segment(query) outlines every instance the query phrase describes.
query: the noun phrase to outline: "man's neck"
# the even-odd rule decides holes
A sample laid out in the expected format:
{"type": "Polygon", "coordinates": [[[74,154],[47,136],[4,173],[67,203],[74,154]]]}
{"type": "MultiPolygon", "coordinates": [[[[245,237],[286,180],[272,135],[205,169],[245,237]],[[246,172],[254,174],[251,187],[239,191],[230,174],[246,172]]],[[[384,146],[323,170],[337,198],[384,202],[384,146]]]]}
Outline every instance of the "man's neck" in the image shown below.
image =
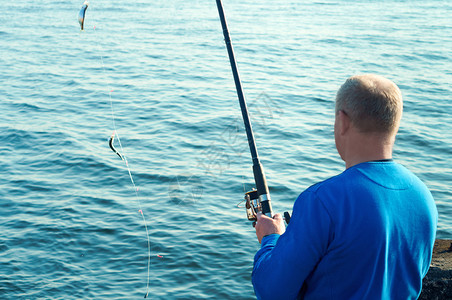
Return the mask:
{"type": "Polygon", "coordinates": [[[392,151],[394,139],[392,138],[379,137],[374,134],[357,134],[356,137],[351,139],[347,146],[347,156],[345,159],[347,169],[351,167],[360,163],[372,161],[385,160],[392,159],[392,151]]]}
{"type": "Polygon", "coordinates": [[[387,161],[392,159],[392,155],[390,156],[381,156],[381,158],[374,158],[376,157],[369,158],[371,157],[367,158],[358,159],[351,161],[352,160],[346,161],[346,169],[347,169],[358,164],[366,162],[379,161],[387,161]]]}

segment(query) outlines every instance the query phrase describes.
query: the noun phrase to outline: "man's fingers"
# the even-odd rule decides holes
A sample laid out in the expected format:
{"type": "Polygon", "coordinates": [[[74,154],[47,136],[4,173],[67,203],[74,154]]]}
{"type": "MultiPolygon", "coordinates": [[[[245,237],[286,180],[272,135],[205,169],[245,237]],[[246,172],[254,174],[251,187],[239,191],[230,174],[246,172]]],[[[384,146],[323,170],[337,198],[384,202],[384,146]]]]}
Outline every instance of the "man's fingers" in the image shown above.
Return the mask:
{"type": "Polygon", "coordinates": [[[281,220],[282,222],[283,219],[281,214],[278,213],[274,215],[273,218],[275,220],[279,220],[277,221],[281,220]]]}
{"type": "MultiPolygon", "coordinates": [[[[272,219],[263,214],[259,212],[256,215],[257,220],[256,222],[262,219],[268,218],[266,219],[272,219]]],[[[273,216],[273,219],[279,221],[283,221],[283,218],[281,214],[278,213],[273,216]]]]}
{"type": "Polygon", "coordinates": [[[265,215],[260,212],[259,211],[256,215],[257,219],[258,222],[260,219],[272,219],[270,218],[269,217],[265,215]]]}
{"type": "Polygon", "coordinates": [[[263,214],[262,216],[262,213],[258,212],[256,215],[257,221],[261,218],[262,218],[263,214]]]}

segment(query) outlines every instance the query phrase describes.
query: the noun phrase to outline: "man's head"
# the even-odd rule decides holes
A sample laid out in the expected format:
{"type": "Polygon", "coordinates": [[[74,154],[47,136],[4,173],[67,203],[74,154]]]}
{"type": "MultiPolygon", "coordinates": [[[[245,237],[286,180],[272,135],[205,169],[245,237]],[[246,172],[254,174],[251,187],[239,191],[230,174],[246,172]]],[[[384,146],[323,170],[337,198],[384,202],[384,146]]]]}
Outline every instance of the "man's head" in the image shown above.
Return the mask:
{"type": "Polygon", "coordinates": [[[392,158],[392,147],[399,127],[403,106],[401,93],[398,87],[391,81],[381,76],[370,74],[360,75],[350,77],[341,87],[337,93],[336,102],[335,139],[337,148],[339,153],[349,167],[359,162],[389,158],[392,158]]]}
{"type": "Polygon", "coordinates": [[[390,80],[378,75],[371,74],[361,75],[349,77],[336,94],[336,114],[341,110],[348,116],[355,127],[364,133],[376,132],[383,133],[394,134],[398,129],[402,113],[402,96],[398,87],[390,80]]]}

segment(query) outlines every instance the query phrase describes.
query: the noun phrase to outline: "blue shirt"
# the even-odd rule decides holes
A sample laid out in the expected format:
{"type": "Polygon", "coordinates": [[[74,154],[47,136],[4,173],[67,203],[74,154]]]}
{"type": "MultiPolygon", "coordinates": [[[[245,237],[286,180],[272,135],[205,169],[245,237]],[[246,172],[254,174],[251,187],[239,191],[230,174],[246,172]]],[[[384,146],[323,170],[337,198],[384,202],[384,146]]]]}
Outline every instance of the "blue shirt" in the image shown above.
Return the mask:
{"type": "Polygon", "coordinates": [[[435,239],[438,214],[432,195],[425,185],[413,174],[404,167],[392,161],[368,162],[355,165],[336,176],[310,187],[299,196],[294,204],[292,218],[283,235],[273,234],[262,238],[261,249],[255,254],[252,281],[258,299],[415,299],[419,296],[422,285],[422,279],[428,271],[435,239]]]}

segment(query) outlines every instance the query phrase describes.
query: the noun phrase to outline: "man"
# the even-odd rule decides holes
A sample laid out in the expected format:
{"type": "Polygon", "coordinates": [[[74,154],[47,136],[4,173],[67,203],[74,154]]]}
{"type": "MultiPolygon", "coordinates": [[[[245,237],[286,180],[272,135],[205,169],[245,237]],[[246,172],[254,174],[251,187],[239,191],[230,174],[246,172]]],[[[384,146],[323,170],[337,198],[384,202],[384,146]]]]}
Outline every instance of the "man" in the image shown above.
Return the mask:
{"type": "Polygon", "coordinates": [[[310,187],[299,196],[294,205],[290,224],[285,228],[281,215],[277,214],[272,218],[259,214],[255,228],[261,248],[255,255],[252,280],[256,295],[260,299],[416,299],[421,292],[422,280],[429,268],[436,231],[437,211],[431,194],[427,188],[414,174],[392,160],[392,150],[402,113],[402,98],[400,90],[392,81],[378,75],[362,75],[349,78],[338,91],[336,98],[336,113],[334,129],[336,147],[346,166],[346,170],[340,174],[310,187]]]}

